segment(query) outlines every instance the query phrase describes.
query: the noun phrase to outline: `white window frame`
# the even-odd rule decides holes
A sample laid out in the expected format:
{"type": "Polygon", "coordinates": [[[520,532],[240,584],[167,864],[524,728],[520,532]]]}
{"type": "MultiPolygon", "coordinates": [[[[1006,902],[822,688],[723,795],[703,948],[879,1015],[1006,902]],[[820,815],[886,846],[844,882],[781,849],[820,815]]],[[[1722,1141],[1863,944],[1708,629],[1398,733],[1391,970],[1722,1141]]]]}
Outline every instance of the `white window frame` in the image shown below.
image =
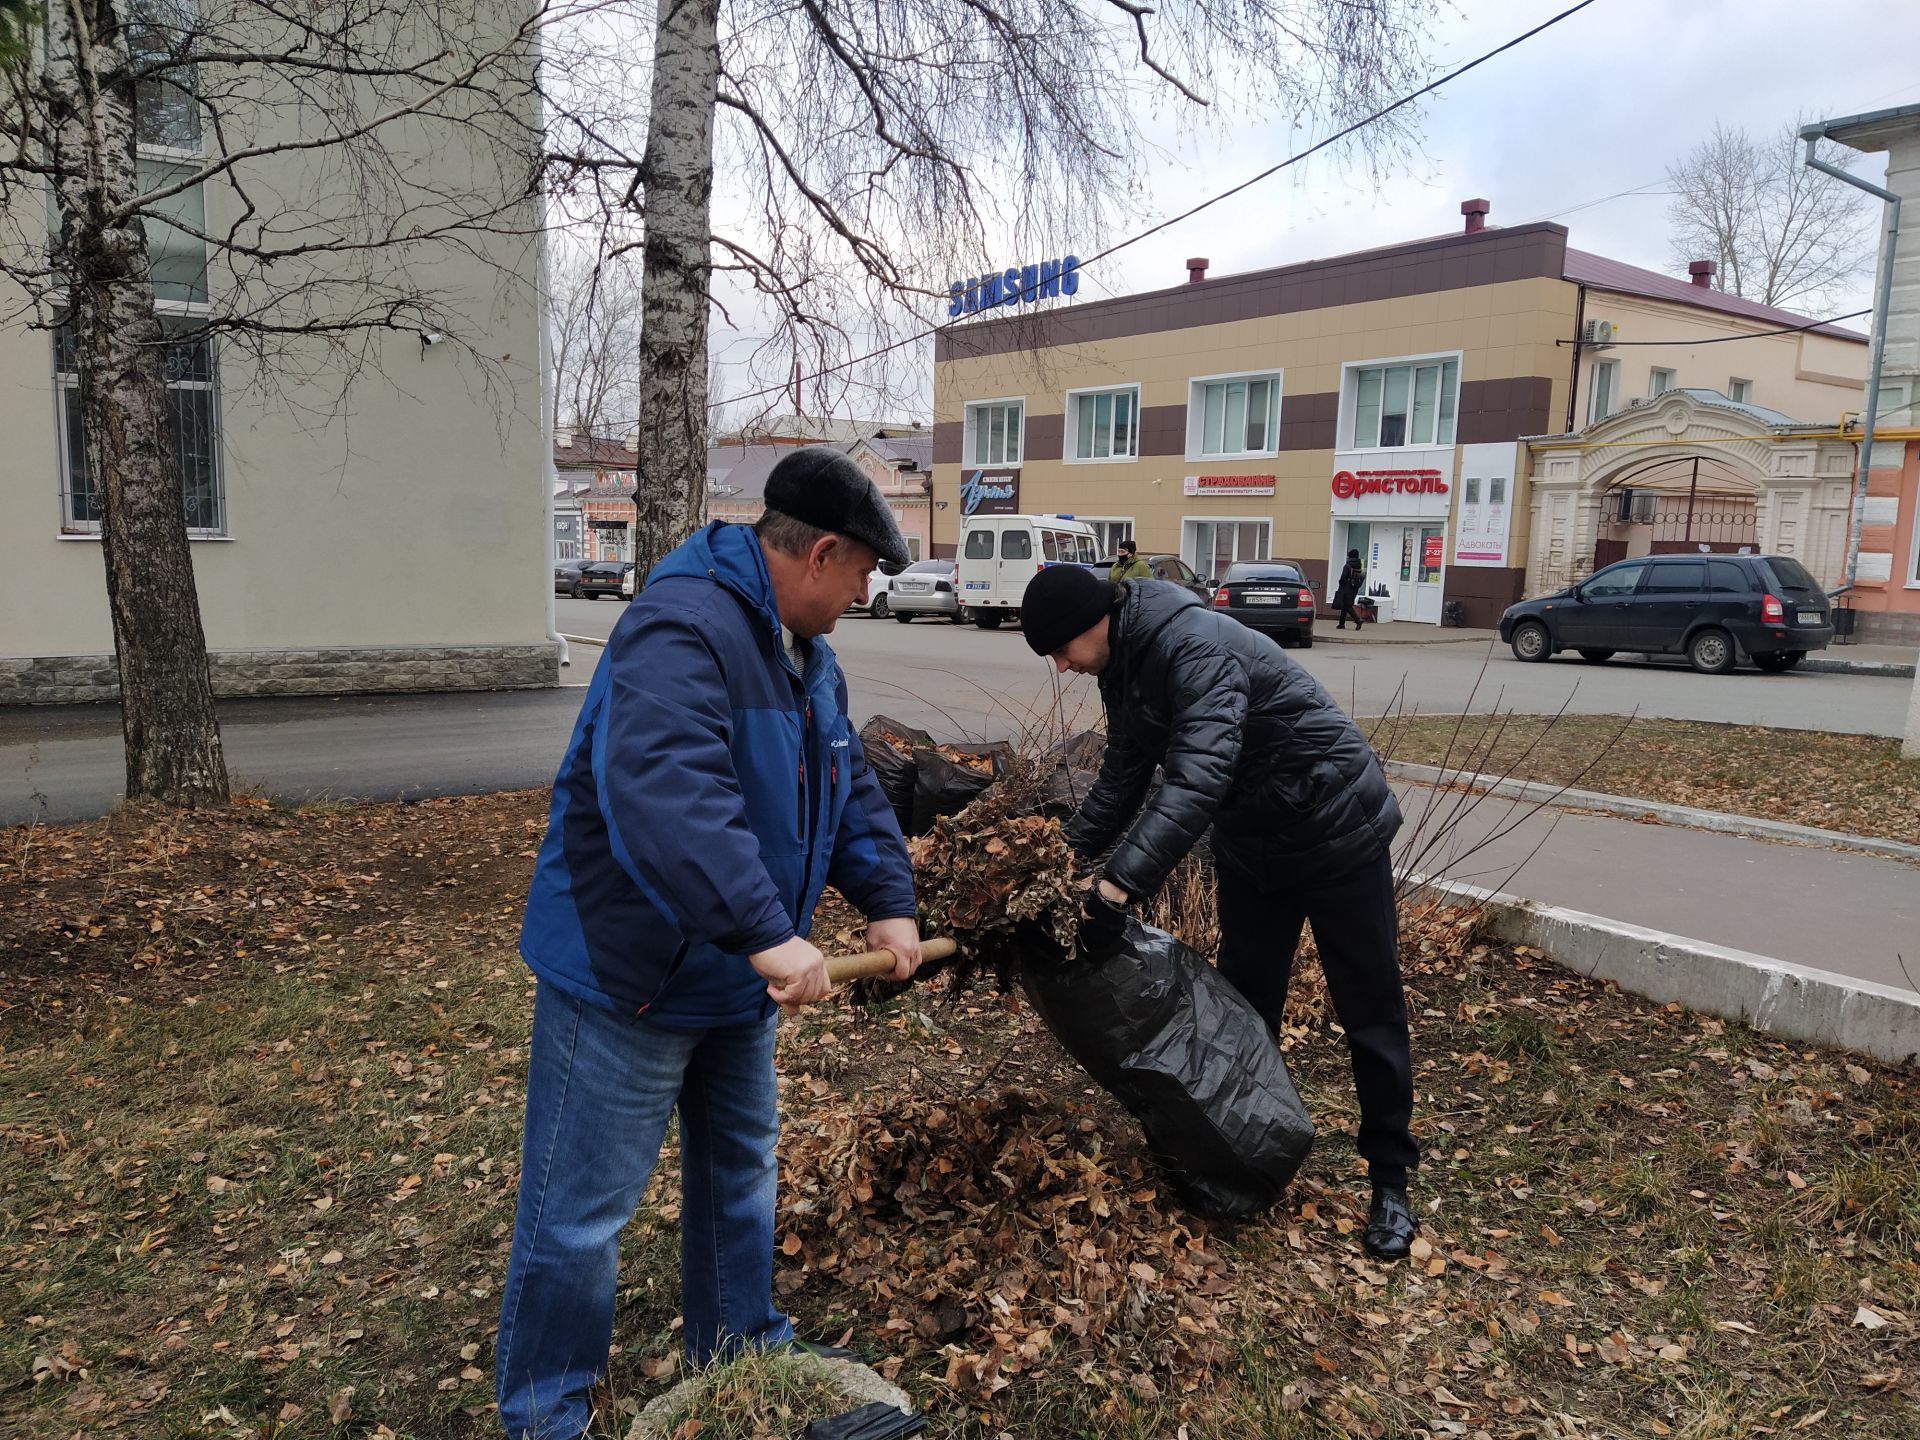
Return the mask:
{"type": "Polygon", "coordinates": [[[1063,420],[1062,459],[1065,464],[1093,464],[1136,463],[1139,457],[1141,422],[1141,386],[1135,383],[1066,390],[1063,420]],[[1080,456],[1074,453],[1079,439],[1079,407],[1085,399],[1128,394],[1132,402],[1131,449],[1129,453],[1103,456],[1080,456]]]}
{"type": "Polygon", "coordinates": [[[1197,549],[1198,527],[1202,525],[1243,524],[1258,524],[1266,527],[1266,555],[1258,558],[1271,558],[1273,545],[1274,519],[1271,515],[1182,515],[1179,557],[1202,580],[1218,581],[1219,577],[1212,572],[1210,555],[1206,564],[1195,563],[1199,560],[1197,549]]]}
{"type": "Polygon", "coordinates": [[[1025,395],[967,401],[963,409],[963,468],[978,468],[985,469],[1014,468],[1023,464],[1026,456],[1025,431],[1028,415],[1025,395]],[[1004,406],[1019,406],[1019,429],[1014,458],[993,460],[983,458],[974,453],[975,411],[1004,406]]]}
{"type": "MultiPolygon", "coordinates": [[[[58,334],[49,331],[60,503],[59,539],[97,541],[100,537],[101,521],[75,519],[71,510],[75,495],[67,407],[78,402],[78,374],[59,371],[58,334]]],[[[224,427],[219,376],[219,347],[217,338],[211,337],[202,342],[208,346],[211,380],[166,380],[166,391],[183,390],[205,391],[211,395],[212,445],[210,483],[211,501],[218,521],[214,527],[188,525],[189,540],[227,541],[232,539],[224,483],[224,427]]],[[[189,302],[155,300],[156,313],[162,318],[203,319],[210,313],[210,306],[189,302]]]]}
{"type": "Polygon", "coordinates": [[[1284,400],[1284,369],[1277,368],[1253,370],[1189,377],[1187,397],[1187,424],[1185,458],[1189,460],[1225,460],[1271,458],[1278,455],[1278,438],[1284,400]],[[1258,449],[1208,451],[1204,449],[1205,412],[1204,393],[1209,385],[1259,381],[1271,381],[1268,426],[1268,445],[1258,449]]]}
{"type": "Polygon", "coordinates": [[[1076,518],[1093,527],[1096,533],[1096,545],[1108,558],[1117,555],[1117,546],[1119,538],[1134,538],[1137,542],[1136,521],[1134,516],[1121,516],[1077,514],[1076,518]],[[1111,535],[1112,527],[1126,526],[1125,537],[1111,535]]]}
{"type": "MultiPolygon", "coordinates": [[[[1883,378],[1878,398],[1877,427],[1904,429],[1914,427],[1916,423],[1912,393],[1908,382],[1900,381],[1889,383],[1883,378]]],[[[1870,470],[1892,469],[1898,471],[1904,469],[1906,442],[1875,440],[1868,463],[1870,470]]]]}
{"type": "MultiPolygon", "coordinates": [[[[1346,453],[1393,455],[1412,449],[1451,449],[1457,446],[1461,417],[1461,393],[1464,388],[1464,350],[1455,350],[1391,357],[1381,357],[1345,362],[1342,367],[1336,447],[1346,453]],[[1439,438],[1439,397],[1436,397],[1436,432],[1434,441],[1429,444],[1410,442],[1399,446],[1359,445],[1355,437],[1360,372],[1404,366],[1411,368],[1436,364],[1442,366],[1442,384],[1445,377],[1444,365],[1450,361],[1455,365],[1454,403],[1453,408],[1454,436],[1446,441],[1439,438]]],[[[1414,380],[1409,376],[1410,394],[1414,380]]]]}
{"type": "Polygon", "coordinates": [[[1751,393],[1753,382],[1749,379],[1738,377],[1729,377],[1728,385],[1727,398],[1737,403],[1748,404],[1753,404],[1751,393]],[[1736,389],[1744,389],[1744,394],[1734,394],[1736,389]]]}
{"type": "Polygon", "coordinates": [[[1619,360],[1594,359],[1589,369],[1587,414],[1589,425],[1607,418],[1619,410],[1619,360]],[[1607,406],[1605,410],[1600,409],[1601,393],[1599,378],[1604,372],[1607,380],[1606,391],[1607,406]]]}
{"type": "Polygon", "coordinates": [[[1655,399],[1677,387],[1677,371],[1671,368],[1653,367],[1650,371],[1648,389],[1648,398],[1655,399]],[[1665,378],[1665,384],[1660,383],[1661,377],[1665,378]]]}

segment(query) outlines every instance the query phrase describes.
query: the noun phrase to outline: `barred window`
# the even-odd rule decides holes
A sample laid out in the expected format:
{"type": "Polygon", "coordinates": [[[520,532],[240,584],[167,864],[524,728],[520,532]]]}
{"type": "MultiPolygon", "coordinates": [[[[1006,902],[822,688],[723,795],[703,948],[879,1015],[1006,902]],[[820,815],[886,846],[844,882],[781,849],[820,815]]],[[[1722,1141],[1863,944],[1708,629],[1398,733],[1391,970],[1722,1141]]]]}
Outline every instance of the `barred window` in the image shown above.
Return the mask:
{"type": "MultiPolygon", "coordinates": [[[[164,358],[170,428],[182,486],[186,522],[190,532],[200,535],[224,535],[226,529],[218,450],[219,427],[217,374],[213,341],[203,338],[166,339],[164,358]]],[[[60,411],[62,533],[97,534],[101,518],[99,490],[88,468],[83,440],[79,373],[71,328],[63,323],[54,330],[55,387],[60,411]]],[[[191,317],[162,315],[163,334],[174,338],[199,327],[191,317]]]]}

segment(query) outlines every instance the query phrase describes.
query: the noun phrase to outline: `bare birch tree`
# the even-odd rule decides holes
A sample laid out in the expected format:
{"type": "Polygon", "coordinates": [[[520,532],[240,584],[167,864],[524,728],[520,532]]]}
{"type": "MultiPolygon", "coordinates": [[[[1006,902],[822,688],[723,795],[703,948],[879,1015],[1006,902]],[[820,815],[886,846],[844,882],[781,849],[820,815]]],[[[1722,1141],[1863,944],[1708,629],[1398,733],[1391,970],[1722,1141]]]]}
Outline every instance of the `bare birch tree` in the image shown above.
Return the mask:
{"type": "MultiPolygon", "coordinates": [[[[1797,121],[1772,137],[1755,138],[1743,129],[1729,130],[1719,126],[1667,172],[1674,197],[1668,209],[1675,261],[1716,260],[1715,288],[1767,305],[1819,312],[1871,269],[1874,257],[1868,204],[1861,191],[1805,166],[1797,121]]],[[[1850,170],[1860,153],[1822,141],[1822,158],[1850,170]]]]}
{"type": "MultiPolygon", "coordinates": [[[[649,96],[643,111],[630,78],[586,37],[553,93],[553,171],[562,203],[583,214],[636,214],[646,228],[639,465],[642,522],[636,558],[644,570],[703,521],[708,314],[743,293],[774,314],[777,334],[758,348],[753,374],[777,385],[797,359],[816,386],[859,383],[854,355],[898,342],[945,303],[949,277],[976,272],[1005,246],[1055,255],[1072,241],[1089,247],[1143,199],[1140,168],[1168,124],[1167,109],[1236,118],[1349,119],[1372,111],[1419,76],[1428,0],[1172,0],[1158,8],[1113,0],[666,0],[629,18],[654,34],[649,96]]],[[[1367,137],[1388,144],[1408,132],[1390,121],[1367,137]]]]}
{"type": "Polygon", "coordinates": [[[0,322],[52,329],[77,375],[78,447],[72,497],[101,536],[120,685],[128,796],[186,803],[222,800],[228,791],[190,548],[179,417],[169,411],[168,368],[212,366],[210,341],[219,336],[265,388],[331,396],[335,409],[358,377],[377,368],[387,339],[435,336],[454,343],[484,384],[500,360],[466,344],[474,298],[438,284],[433,263],[452,252],[483,258],[509,283],[538,211],[526,202],[540,151],[535,36],[554,10],[501,0],[454,8],[410,0],[44,0],[45,26],[0,87],[0,322]],[[161,314],[155,288],[180,301],[161,314]]]}

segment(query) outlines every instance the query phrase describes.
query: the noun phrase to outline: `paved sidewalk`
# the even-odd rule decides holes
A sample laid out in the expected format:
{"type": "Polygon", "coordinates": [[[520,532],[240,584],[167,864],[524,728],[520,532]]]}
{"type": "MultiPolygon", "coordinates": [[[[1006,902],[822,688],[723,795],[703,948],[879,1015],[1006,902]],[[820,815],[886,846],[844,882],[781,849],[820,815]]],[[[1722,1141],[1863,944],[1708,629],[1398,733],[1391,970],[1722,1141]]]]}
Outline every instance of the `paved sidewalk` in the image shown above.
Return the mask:
{"type": "Polygon", "coordinates": [[[1454,880],[1897,989],[1920,989],[1920,867],[1894,859],[1598,815],[1543,809],[1531,802],[1484,796],[1465,809],[1460,795],[1396,782],[1408,820],[1395,849],[1402,865],[1432,877],[1454,880]]]}
{"type": "MultiPolygon", "coordinates": [[[[1476,644],[1506,652],[1496,630],[1446,627],[1411,622],[1393,621],[1340,630],[1329,616],[1317,617],[1314,630],[1315,645],[1415,645],[1476,644]]],[[[1836,644],[1805,659],[1799,669],[1810,672],[1866,674],[1913,677],[1916,665],[1916,647],[1881,644],[1836,644]]],[[[1684,668],[1688,665],[1682,656],[1648,658],[1684,668]]]]}

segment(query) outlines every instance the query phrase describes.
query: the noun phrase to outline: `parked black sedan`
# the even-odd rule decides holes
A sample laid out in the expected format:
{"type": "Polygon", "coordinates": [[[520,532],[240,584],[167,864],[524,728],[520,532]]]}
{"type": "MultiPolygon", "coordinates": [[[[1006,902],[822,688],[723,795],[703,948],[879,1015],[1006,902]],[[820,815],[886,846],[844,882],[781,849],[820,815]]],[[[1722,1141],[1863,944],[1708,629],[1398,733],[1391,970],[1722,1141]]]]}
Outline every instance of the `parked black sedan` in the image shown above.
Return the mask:
{"type": "Polygon", "coordinates": [[[1696,671],[1708,674],[1727,673],[1743,655],[1764,671],[1775,674],[1794,668],[1809,652],[1826,648],[1833,635],[1830,606],[1820,586],[1798,561],[1786,556],[1677,554],[1626,560],[1605,567],[1573,587],[1508,607],[1500,622],[1500,634],[1520,660],[1538,662],[1570,649],[1591,663],[1602,663],[1617,653],[1685,654],[1696,671]]]}
{"type": "Polygon", "coordinates": [[[557,563],[554,568],[555,594],[578,598],[598,598],[603,595],[611,595],[617,598],[631,598],[633,591],[632,573],[635,567],[632,562],[608,561],[567,561],[557,563]]]}
{"type": "Polygon", "coordinates": [[[1294,643],[1305,649],[1312,647],[1316,597],[1301,567],[1289,561],[1239,562],[1230,566],[1213,594],[1212,607],[1284,644],[1294,643]]]}

